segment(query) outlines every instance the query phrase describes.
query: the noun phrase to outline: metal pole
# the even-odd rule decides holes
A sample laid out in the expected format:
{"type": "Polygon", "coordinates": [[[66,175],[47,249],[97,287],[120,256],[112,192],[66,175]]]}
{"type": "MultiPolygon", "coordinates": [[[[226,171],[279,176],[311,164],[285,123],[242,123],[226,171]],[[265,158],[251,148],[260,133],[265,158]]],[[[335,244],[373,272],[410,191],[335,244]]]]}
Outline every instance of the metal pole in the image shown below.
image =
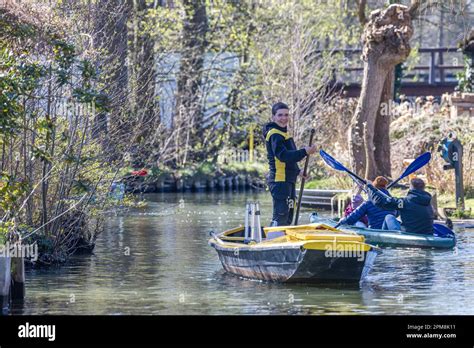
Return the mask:
{"type": "Polygon", "coordinates": [[[455,173],[456,200],[456,208],[459,210],[464,211],[465,207],[464,202],[463,174],[463,167],[462,163],[463,149],[462,145],[457,139],[453,141],[453,157],[455,173]]]}
{"type": "Polygon", "coordinates": [[[262,241],[261,228],[260,215],[260,211],[259,202],[256,202],[255,205],[256,206],[255,213],[256,220],[255,227],[255,234],[253,239],[258,243],[259,243],[262,241]]]}
{"type": "Polygon", "coordinates": [[[255,239],[255,203],[250,203],[251,205],[251,239],[255,239]]]}
{"type": "Polygon", "coordinates": [[[246,242],[249,238],[249,220],[250,208],[250,204],[248,203],[246,203],[245,214],[245,224],[244,239],[246,242]]]}

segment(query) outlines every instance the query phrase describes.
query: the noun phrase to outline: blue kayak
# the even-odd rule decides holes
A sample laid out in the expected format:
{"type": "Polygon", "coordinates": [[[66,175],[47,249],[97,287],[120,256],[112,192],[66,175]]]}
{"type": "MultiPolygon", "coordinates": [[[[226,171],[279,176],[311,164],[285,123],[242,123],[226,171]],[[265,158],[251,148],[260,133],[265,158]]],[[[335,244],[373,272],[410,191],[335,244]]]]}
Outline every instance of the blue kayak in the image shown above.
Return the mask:
{"type": "MultiPolygon", "coordinates": [[[[382,246],[401,247],[437,248],[453,248],[456,244],[456,238],[454,232],[442,225],[435,224],[435,234],[429,235],[418,234],[395,230],[372,229],[352,226],[350,225],[342,225],[337,228],[344,231],[351,231],[364,236],[365,238],[365,242],[374,245],[382,246]]],[[[310,223],[323,223],[334,226],[338,223],[330,219],[320,217],[314,212],[310,217],[310,223]]]]}

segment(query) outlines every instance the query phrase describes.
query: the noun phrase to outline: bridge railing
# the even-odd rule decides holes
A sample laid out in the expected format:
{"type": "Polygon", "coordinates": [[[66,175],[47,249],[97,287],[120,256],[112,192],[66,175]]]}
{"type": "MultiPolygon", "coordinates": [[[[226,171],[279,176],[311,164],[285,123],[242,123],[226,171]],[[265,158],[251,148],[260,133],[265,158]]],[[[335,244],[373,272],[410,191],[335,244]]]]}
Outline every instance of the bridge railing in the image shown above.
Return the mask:
{"type": "MultiPolygon", "coordinates": [[[[457,84],[456,73],[464,70],[462,53],[458,48],[452,47],[440,47],[438,48],[422,48],[418,49],[420,56],[419,65],[411,67],[409,71],[405,71],[404,75],[402,79],[402,83],[411,83],[428,85],[445,84],[457,84]]],[[[333,50],[331,54],[343,53],[345,65],[344,69],[345,76],[335,76],[336,80],[348,84],[361,84],[363,67],[359,65],[354,66],[354,62],[361,62],[359,57],[362,52],[362,49],[341,49],[339,50],[333,50]]],[[[322,53],[322,49],[315,52],[322,53]]]]}

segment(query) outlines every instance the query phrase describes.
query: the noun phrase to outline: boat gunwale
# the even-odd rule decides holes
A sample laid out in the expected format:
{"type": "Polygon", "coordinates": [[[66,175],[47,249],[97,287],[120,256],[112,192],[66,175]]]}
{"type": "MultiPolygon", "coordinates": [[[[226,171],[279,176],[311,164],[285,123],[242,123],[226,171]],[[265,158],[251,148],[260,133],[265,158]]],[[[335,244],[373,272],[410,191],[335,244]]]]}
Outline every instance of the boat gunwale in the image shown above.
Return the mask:
{"type": "Polygon", "coordinates": [[[280,250],[285,249],[298,249],[313,250],[305,247],[305,245],[312,244],[321,244],[330,245],[334,244],[343,245],[357,245],[368,246],[370,249],[364,252],[380,249],[376,246],[366,242],[339,240],[335,239],[331,240],[299,240],[282,242],[271,244],[271,240],[266,243],[265,242],[250,244],[251,245],[246,244],[230,242],[225,241],[219,238],[222,243],[218,242],[214,236],[207,243],[216,249],[225,250],[254,251],[280,250]]]}
{"type": "MultiPolygon", "coordinates": [[[[345,232],[352,232],[357,233],[359,232],[378,235],[383,234],[402,236],[413,237],[419,240],[431,241],[442,240],[456,240],[456,235],[452,236],[444,237],[432,235],[419,234],[415,233],[397,230],[388,230],[367,228],[363,227],[359,227],[352,225],[342,225],[338,228],[345,232]]],[[[320,218],[322,221],[326,221],[328,219],[320,218]]],[[[319,224],[317,221],[311,224],[319,224]]]]}

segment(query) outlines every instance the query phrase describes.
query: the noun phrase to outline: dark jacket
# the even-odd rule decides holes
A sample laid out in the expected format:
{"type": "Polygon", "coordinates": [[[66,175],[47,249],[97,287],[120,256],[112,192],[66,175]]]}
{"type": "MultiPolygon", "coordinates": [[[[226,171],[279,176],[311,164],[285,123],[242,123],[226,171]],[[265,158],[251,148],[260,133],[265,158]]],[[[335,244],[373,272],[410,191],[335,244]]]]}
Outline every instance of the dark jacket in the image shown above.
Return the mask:
{"type": "Polygon", "coordinates": [[[289,135],[286,127],[282,128],[272,121],[264,126],[264,135],[266,142],[267,154],[270,170],[268,178],[268,183],[279,182],[295,183],[300,170],[297,163],[307,155],[306,151],[303,149],[298,150],[293,140],[289,135]]]}
{"type": "MultiPolygon", "coordinates": [[[[368,200],[362,204],[356,209],[348,216],[341,220],[341,224],[346,224],[353,225],[363,217],[367,214],[368,220],[368,227],[374,229],[381,229],[386,215],[390,214],[395,215],[398,213],[394,210],[389,210],[383,209],[374,205],[372,201],[368,200]]],[[[384,190],[382,191],[386,194],[389,195],[388,191],[384,190]]]]}
{"type": "Polygon", "coordinates": [[[430,203],[431,203],[431,196],[428,192],[420,190],[409,190],[405,198],[396,198],[385,195],[371,185],[368,184],[370,200],[376,205],[388,209],[395,209],[401,212],[400,213],[402,222],[402,230],[413,233],[424,234],[433,234],[433,229],[434,213],[430,203]]]}
{"type": "MultiPolygon", "coordinates": [[[[353,208],[352,203],[349,203],[346,207],[344,211],[344,216],[345,218],[351,215],[357,208],[353,208]]],[[[367,226],[370,224],[366,215],[363,215],[358,221],[362,222],[363,223],[367,226]]],[[[361,206],[363,204],[362,202],[361,206]]]]}

